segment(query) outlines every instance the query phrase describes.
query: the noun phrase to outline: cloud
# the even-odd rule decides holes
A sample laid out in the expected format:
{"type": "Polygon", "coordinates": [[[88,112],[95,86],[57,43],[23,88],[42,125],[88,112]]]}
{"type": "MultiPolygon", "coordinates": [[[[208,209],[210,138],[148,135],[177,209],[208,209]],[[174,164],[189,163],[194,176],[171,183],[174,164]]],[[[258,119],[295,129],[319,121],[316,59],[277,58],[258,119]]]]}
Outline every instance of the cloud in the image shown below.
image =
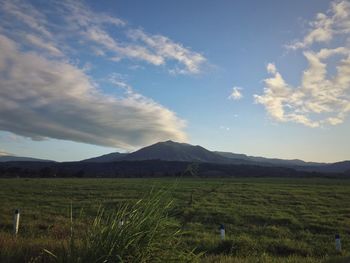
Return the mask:
{"type": "Polygon", "coordinates": [[[276,71],[276,67],[274,63],[268,63],[267,68],[267,72],[271,74],[276,74],[277,70],[276,71]]]}
{"type": "Polygon", "coordinates": [[[221,125],[219,128],[226,131],[230,131],[230,128],[225,126],[221,125]]]}
{"type": "Polygon", "coordinates": [[[181,69],[177,68],[173,72],[182,74],[191,73],[195,74],[200,72],[202,66],[206,61],[204,56],[196,52],[194,52],[180,44],[174,42],[168,38],[164,36],[160,35],[149,35],[139,29],[137,30],[130,30],[129,35],[132,39],[141,41],[145,44],[157,55],[165,60],[166,59],[174,60],[184,65],[185,68],[181,69]]]}
{"type": "Polygon", "coordinates": [[[156,66],[166,65],[167,61],[174,61],[178,63],[176,68],[169,69],[169,72],[183,74],[196,74],[200,73],[203,66],[206,62],[206,57],[183,46],[162,35],[154,35],[145,33],[143,30],[127,27],[125,35],[130,40],[122,42],[116,38],[103,27],[104,24],[112,24],[117,26],[114,30],[120,28],[124,29],[128,24],[124,21],[107,15],[101,16],[96,16],[88,7],[83,5],[80,2],[64,1],[62,3],[65,11],[62,13],[69,24],[74,24],[78,33],[88,41],[93,43],[99,47],[98,52],[101,55],[108,55],[112,61],[119,62],[124,58],[134,59],[146,62],[156,66]]]}
{"type": "Polygon", "coordinates": [[[310,28],[308,32],[304,38],[300,41],[295,41],[287,46],[287,48],[296,50],[309,47],[316,43],[328,43],[336,36],[350,33],[350,2],[344,0],[340,1],[334,1],[331,3],[331,7],[328,11],[328,15],[323,13],[317,13],[315,20],[309,23],[310,28]]]}
{"type": "Polygon", "coordinates": [[[7,152],[1,149],[0,150],[0,157],[3,156],[14,156],[14,155],[7,152]]]}
{"type": "MultiPolygon", "coordinates": [[[[7,18],[14,18],[16,21],[16,23],[24,25],[26,30],[30,29],[44,37],[51,38],[52,34],[47,28],[48,22],[46,16],[37,10],[30,4],[26,2],[17,0],[10,1],[0,0],[1,6],[0,10],[2,14],[7,18]]],[[[11,27],[13,26],[11,20],[13,19],[4,19],[4,25],[11,27]]]]}
{"type": "Polygon", "coordinates": [[[60,11],[62,16],[72,25],[77,28],[85,28],[89,27],[93,25],[97,26],[101,26],[107,24],[113,25],[119,27],[124,27],[127,23],[123,20],[119,18],[103,13],[98,13],[94,12],[86,5],[81,1],[60,1],[57,4],[59,5],[55,7],[60,11]]]}
{"type": "Polygon", "coordinates": [[[62,53],[76,53],[82,50],[90,49],[92,55],[119,63],[126,59],[145,62],[155,66],[167,66],[170,73],[183,74],[199,74],[207,61],[204,56],[162,35],[153,35],[132,27],[125,20],[103,13],[98,13],[93,11],[81,1],[50,1],[45,5],[40,5],[40,11],[28,2],[17,0],[12,1],[0,0],[0,14],[5,17],[4,29],[7,35],[17,39],[22,42],[26,40],[26,44],[46,52],[53,56],[62,56],[62,53]],[[54,12],[55,18],[54,22],[49,19],[54,12]]]}
{"type": "Polygon", "coordinates": [[[10,1],[0,0],[0,15],[4,18],[0,32],[10,37],[19,43],[23,43],[26,48],[36,50],[43,53],[43,55],[48,55],[56,57],[65,57],[61,49],[66,48],[64,44],[60,42],[50,30],[50,23],[46,15],[38,10],[28,2],[17,0],[10,1]]]}
{"type": "Polygon", "coordinates": [[[272,62],[267,65],[267,71],[271,76],[264,80],[265,87],[262,95],[254,94],[255,102],[264,106],[270,117],[279,122],[296,122],[311,127],[319,127],[325,125],[337,125],[343,123],[350,111],[350,49],[346,43],[346,38],[348,38],[350,33],[350,3],[346,1],[333,1],[328,15],[319,13],[314,21],[310,23],[311,29],[301,42],[296,42],[293,48],[298,49],[303,49],[303,54],[308,64],[307,68],[302,74],[299,87],[288,84],[272,62]],[[323,43],[329,47],[312,50],[312,44],[317,43],[323,43]],[[338,36],[335,40],[334,36],[338,36]]]}
{"type": "Polygon", "coordinates": [[[241,92],[242,88],[240,87],[233,87],[231,93],[228,97],[228,99],[233,100],[239,100],[243,98],[243,96],[241,92]]]}
{"type": "Polygon", "coordinates": [[[177,117],[175,113],[150,99],[136,93],[129,85],[126,93],[121,97],[109,96],[101,92],[92,79],[88,77],[84,71],[66,61],[47,58],[33,51],[22,51],[16,43],[6,36],[0,34],[0,130],[8,131],[37,140],[48,138],[62,139],[127,149],[131,149],[161,140],[173,139],[179,141],[186,141],[186,134],[182,131],[186,123],[177,117]]]}
{"type": "MultiPolygon", "coordinates": [[[[102,92],[103,88],[90,75],[98,63],[111,61],[119,63],[126,59],[146,62],[155,66],[168,66],[168,61],[178,61],[177,65],[183,72],[199,73],[202,61],[191,63],[191,59],[196,60],[196,53],[165,37],[167,44],[182,47],[183,59],[178,53],[174,56],[149,45],[142,40],[137,40],[130,37],[128,32],[133,29],[126,21],[105,13],[95,13],[81,1],[49,1],[38,8],[29,2],[18,0],[8,1],[0,0],[0,15],[4,18],[0,28],[0,129],[37,140],[53,138],[121,148],[129,150],[158,141],[171,139],[179,141],[187,141],[184,130],[186,123],[170,110],[137,92],[122,80],[115,78],[110,79],[111,83],[120,89],[117,95],[109,95],[102,92]],[[88,62],[85,53],[98,59],[97,64],[88,62]]],[[[154,37],[145,33],[145,37],[154,37]]]]}
{"type": "Polygon", "coordinates": [[[264,80],[265,86],[264,95],[254,95],[256,102],[264,105],[267,111],[272,118],[278,121],[285,122],[290,121],[303,124],[310,127],[318,127],[324,124],[336,125],[343,123],[350,110],[350,51],[343,48],[335,49],[323,49],[316,53],[309,51],[303,53],[308,62],[308,67],[303,73],[300,87],[294,87],[285,82],[282,76],[278,71],[270,72],[272,76],[264,80]],[[324,61],[335,55],[342,56],[336,70],[336,75],[332,77],[327,77],[327,65],[324,61]]]}
{"type": "Polygon", "coordinates": [[[159,55],[155,54],[151,52],[146,48],[141,46],[135,45],[121,45],[117,42],[105,31],[97,27],[88,28],[86,32],[84,32],[84,36],[88,39],[108,50],[110,52],[114,52],[114,55],[110,59],[114,61],[118,62],[124,57],[134,58],[139,60],[143,60],[158,66],[164,64],[165,62],[163,57],[159,55]]]}
{"type": "Polygon", "coordinates": [[[42,49],[49,53],[50,55],[59,57],[64,56],[62,52],[56,47],[54,43],[52,43],[45,41],[37,36],[31,34],[27,34],[26,37],[27,40],[33,45],[39,48],[40,49],[42,49]]]}

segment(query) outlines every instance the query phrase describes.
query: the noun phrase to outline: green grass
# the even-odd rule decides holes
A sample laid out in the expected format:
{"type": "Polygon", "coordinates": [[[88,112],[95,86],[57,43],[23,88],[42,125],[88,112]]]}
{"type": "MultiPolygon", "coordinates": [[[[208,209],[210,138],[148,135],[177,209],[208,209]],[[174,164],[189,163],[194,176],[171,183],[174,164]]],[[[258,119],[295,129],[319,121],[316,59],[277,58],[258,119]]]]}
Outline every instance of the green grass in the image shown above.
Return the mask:
{"type": "MultiPolygon", "coordinates": [[[[121,213],[126,206],[131,209],[140,198],[147,200],[149,192],[164,189],[168,192],[166,200],[174,199],[172,206],[165,212],[150,220],[149,228],[162,218],[162,231],[158,232],[159,238],[155,243],[174,244],[182,244],[180,251],[189,252],[185,255],[176,255],[186,261],[192,248],[196,254],[205,253],[201,260],[205,262],[347,262],[350,252],[350,180],[264,178],[217,179],[165,179],[0,179],[0,262],[29,262],[32,257],[41,255],[44,248],[55,253],[61,251],[63,245],[68,246],[71,236],[70,212],[72,207],[75,236],[78,241],[79,255],[93,251],[85,244],[88,230],[102,233],[100,228],[93,228],[92,221],[97,218],[103,218],[104,227],[109,226],[117,218],[115,213],[121,213]],[[16,240],[11,236],[13,211],[16,207],[21,209],[20,230],[16,240]],[[334,233],[341,233],[343,251],[339,255],[335,250],[334,233]],[[218,228],[222,222],[226,226],[226,241],[220,241],[218,228]],[[103,214],[96,214],[103,207],[103,214]],[[159,233],[170,233],[165,237],[159,233]]],[[[163,260],[168,257],[170,262],[172,248],[163,245],[157,257],[163,260]]],[[[154,258],[145,257],[145,262],[155,262],[154,258]]],[[[100,243],[105,239],[97,240],[87,239],[91,242],[100,243]]],[[[138,262],[136,257],[129,262],[138,262]]],[[[165,207],[160,204],[152,207],[165,207]]],[[[136,255],[134,250],[128,254],[136,255]]]]}

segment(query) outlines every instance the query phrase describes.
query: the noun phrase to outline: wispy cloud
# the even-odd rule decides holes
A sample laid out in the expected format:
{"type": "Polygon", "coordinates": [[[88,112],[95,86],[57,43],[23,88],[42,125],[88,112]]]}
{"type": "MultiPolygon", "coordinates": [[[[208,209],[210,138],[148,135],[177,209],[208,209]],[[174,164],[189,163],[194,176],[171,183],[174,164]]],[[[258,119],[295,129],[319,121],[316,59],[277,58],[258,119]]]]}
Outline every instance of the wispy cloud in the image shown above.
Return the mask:
{"type": "Polygon", "coordinates": [[[10,18],[4,20],[3,26],[13,28],[13,20],[11,17],[15,19],[16,23],[20,24],[24,26],[23,31],[29,30],[30,28],[34,32],[46,38],[52,38],[52,33],[47,29],[48,23],[47,17],[36,9],[30,4],[24,1],[16,0],[11,1],[1,0],[1,6],[0,10],[4,17],[5,18],[10,18]]]}
{"type": "Polygon", "coordinates": [[[243,98],[243,95],[241,91],[243,89],[240,87],[233,87],[231,93],[228,97],[228,99],[233,100],[239,100],[243,98]]]}
{"type": "Polygon", "coordinates": [[[143,30],[138,29],[136,30],[130,30],[129,35],[133,40],[137,40],[142,42],[163,60],[167,60],[167,59],[176,61],[184,66],[184,68],[176,68],[171,71],[175,73],[190,74],[195,74],[200,72],[202,65],[206,62],[206,58],[202,55],[189,49],[178,43],[176,43],[170,39],[164,36],[160,35],[150,35],[146,34],[143,30]]]}
{"type": "Polygon", "coordinates": [[[64,56],[63,54],[55,44],[51,42],[45,41],[41,38],[32,34],[26,34],[26,36],[25,36],[28,42],[33,45],[44,51],[48,52],[50,55],[55,56],[61,57],[64,56]]]}
{"type": "Polygon", "coordinates": [[[93,12],[87,5],[80,1],[47,1],[48,7],[41,6],[40,11],[29,3],[23,1],[17,0],[12,1],[0,0],[1,5],[0,12],[6,19],[3,27],[7,34],[11,36],[46,52],[50,52],[52,56],[59,56],[63,53],[62,49],[77,52],[81,49],[89,48],[96,56],[105,58],[111,61],[118,63],[126,59],[149,63],[150,65],[167,67],[170,73],[183,74],[196,74],[200,73],[207,60],[203,55],[188,48],[176,42],[165,36],[159,34],[155,35],[147,33],[145,31],[129,26],[127,22],[119,18],[106,14],[93,12]],[[60,21],[54,23],[48,18],[53,12],[57,14],[56,18],[60,21]],[[22,27],[16,27],[21,23],[22,27]],[[74,44],[68,45],[69,42],[74,44]],[[16,23],[12,22],[16,19],[16,23]]]}
{"type": "Polygon", "coordinates": [[[183,74],[197,74],[201,72],[203,66],[206,62],[206,58],[202,55],[187,48],[183,47],[180,43],[177,43],[165,36],[148,34],[142,30],[129,27],[125,21],[106,15],[98,17],[87,7],[78,2],[68,2],[64,1],[62,5],[66,7],[66,13],[65,17],[68,22],[76,25],[78,31],[86,40],[91,42],[98,46],[99,54],[108,56],[110,60],[118,62],[125,58],[138,60],[146,62],[156,66],[164,66],[169,61],[179,62],[177,68],[170,68],[168,72],[183,74]],[[121,33],[125,35],[129,41],[121,41],[113,36],[107,29],[103,27],[103,24],[112,24],[120,28],[121,33]]]}
{"type": "Polygon", "coordinates": [[[328,14],[318,13],[316,19],[310,23],[311,28],[309,32],[302,41],[296,42],[288,48],[303,50],[303,54],[308,63],[308,67],[302,74],[300,86],[295,87],[287,83],[281,74],[273,63],[267,64],[267,71],[272,76],[264,80],[265,86],[263,95],[254,95],[256,103],[264,105],[268,113],[274,120],[282,122],[287,122],[291,121],[311,127],[318,127],[325,124],[332,125],[342,124],[350,111],[350,49],[347,43],[350,33],[350,3],[346,1],[334,1],[328,14]],[[326,47],[316,50],[313,43],[323,43],[326,47]],[[336,65],[334,69],[335,74],[331,74],[329,71],[335,61],[336,65]]]}

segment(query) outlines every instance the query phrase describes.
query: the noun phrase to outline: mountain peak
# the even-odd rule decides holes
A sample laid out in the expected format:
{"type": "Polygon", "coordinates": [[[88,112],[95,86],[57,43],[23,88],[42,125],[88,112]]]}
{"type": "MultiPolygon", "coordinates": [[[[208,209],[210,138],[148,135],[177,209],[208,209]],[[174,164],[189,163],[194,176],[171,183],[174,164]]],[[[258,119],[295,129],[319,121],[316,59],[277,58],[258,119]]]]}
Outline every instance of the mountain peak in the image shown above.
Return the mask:
{"type": "Polygon", "coordinates": [[[167,141],[155,143],[155,144],[145,147],[137,151],[130,154],[123,159],[128,160],[153,160],[176,161],[199,162],[219,162],[221,163],[226,161],[226,158],[218,155],[200,146],[196,146],[189,144],[185,143],[175,142],[171,140],[167,140],[167,141]]]}
{"type": "Polygon", "coordinates": [[[173,141],[171,140],[166,140],[168,141],[159,142],[155,144],[174,144],[177,145],[175,144],[180,145],[191,145],[186,143],[173,141]]]}

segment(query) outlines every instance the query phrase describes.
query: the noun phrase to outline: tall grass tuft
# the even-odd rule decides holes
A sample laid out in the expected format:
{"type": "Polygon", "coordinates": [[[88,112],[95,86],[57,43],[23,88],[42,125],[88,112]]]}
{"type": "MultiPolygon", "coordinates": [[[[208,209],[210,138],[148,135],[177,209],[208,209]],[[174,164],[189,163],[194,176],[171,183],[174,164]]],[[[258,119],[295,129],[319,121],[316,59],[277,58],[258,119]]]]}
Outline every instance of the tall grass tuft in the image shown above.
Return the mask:
{"type": "Polygon", "coordinates": [[[190,262],[197,261],[198,257],[183,247],[180,241],[180,233],[178,225],[171,218],[169,214],[172,203],[166,196],[165,192],[158,192],[145,199],[142,199],[133,204],[126,204],[122,205],[114,212],[107,211],[104,209],[100,209],[92,223],[80,237],[79,239],[75,238],[74,229],[73,227],[70,240],[56,253],[45,250],[54,262],[81,263],[96,262],[96,263],[129,262],[190,262]]]}

